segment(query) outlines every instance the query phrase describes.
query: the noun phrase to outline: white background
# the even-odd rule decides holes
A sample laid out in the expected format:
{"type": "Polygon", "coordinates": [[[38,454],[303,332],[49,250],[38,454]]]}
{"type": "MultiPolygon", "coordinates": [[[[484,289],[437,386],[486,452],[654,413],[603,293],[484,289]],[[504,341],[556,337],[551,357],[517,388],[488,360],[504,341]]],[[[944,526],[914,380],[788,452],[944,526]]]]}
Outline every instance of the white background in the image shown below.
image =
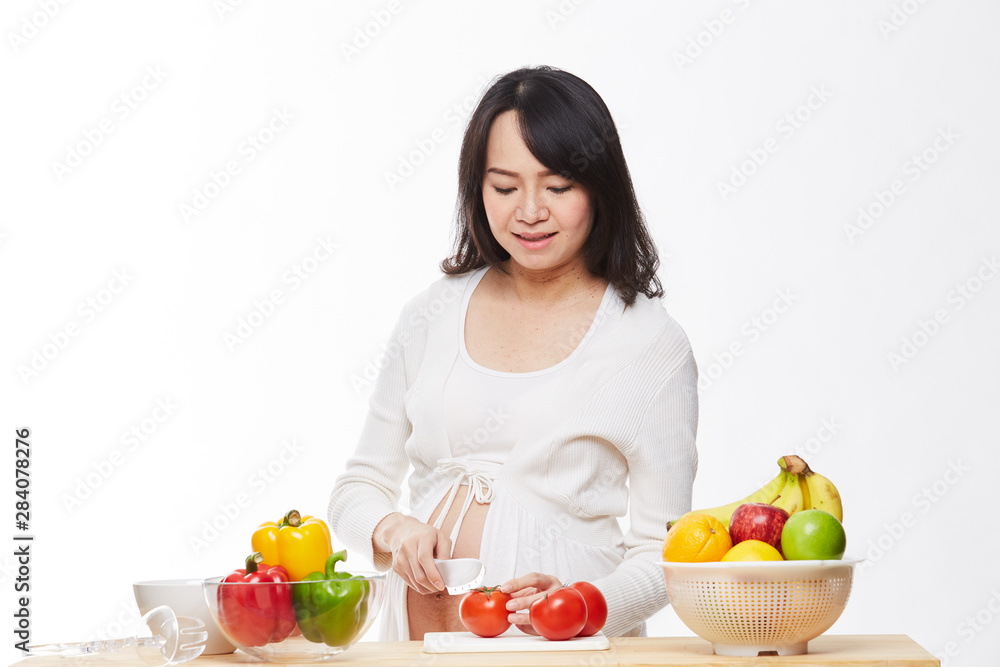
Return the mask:
{"type": "MultiPolygon", "coordinates": [[[[952,665],[987,665],[1000,650],[1000,593],[993,511],[987,502],[999,461],[995,431],[1000,290],[994,267],[1000,250],[996,198],[1000,5],[987,0],[838,2],[469,2],[431,0],[388,2],[68,2],[8,0],[2,9],[0,228],[0,410],[8,450],[2,582],[5,600],[14,598],[14,431],[31,428],[32,641],[77,640],[116,633],[131,616],[133,580],[221,575],[242,563],[253,527],[291,508],[324,516],[331,486],[360,433],[379,356],[402,304],[436,278],[450,245],[458,147],[470,107],[491,77],[523,65],[550,64],[582,76],[602,94],[619,125],[637,191],[661,254],[666,307],[687,331],[703,374],[695,505],[716,505],[744,496],[775,474],[777,457],[796,452],[838,484],[845,498],[849,554],[870,558],[833,633],[905,633],[952,665]]],[[[690,635],[669,608],[648,624],[652,635],[690,635]]],[[[16,658],[6,612],[4,656],[16,658]]]]}

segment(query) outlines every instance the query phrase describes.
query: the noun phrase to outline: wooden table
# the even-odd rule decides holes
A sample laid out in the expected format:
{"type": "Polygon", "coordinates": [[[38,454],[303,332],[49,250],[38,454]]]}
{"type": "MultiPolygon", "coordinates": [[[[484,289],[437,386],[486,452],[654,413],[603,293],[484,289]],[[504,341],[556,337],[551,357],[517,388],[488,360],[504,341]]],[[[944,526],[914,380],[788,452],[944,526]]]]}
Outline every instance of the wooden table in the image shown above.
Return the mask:
{"type": "MultiPolygon", "coordinates": [[[[631,666],[684,665],[718,667],[757,667],[763,665],[791,665],[799,667],[941,667],[936,658],[905,635],[823,635],[809,643],[809,653],[805,655],[780,657],[733,658],[714,655],[709,643],[696,637],[674,637],[612,638],[610,650],[501,653],[428,654],[422,652],[422,642],[361,642],[347,652],[321,664],[330,666],[405,667],[463,667],[484,666],[551,667],[563,665],[578,667],[627,665],[631,666]]],[[[15,663],[20,667],[76,667],[99,666],[118,667],[140,663],[134,652],[105,656],[92,656],[73,662],[54,657],[35,657],[15,663]]],[[[194,667],[217,667],[236,664],[276,665],[285,663],[262,663],[238,652],[230,655],[202,657],[190,663],[194,667]]]]}

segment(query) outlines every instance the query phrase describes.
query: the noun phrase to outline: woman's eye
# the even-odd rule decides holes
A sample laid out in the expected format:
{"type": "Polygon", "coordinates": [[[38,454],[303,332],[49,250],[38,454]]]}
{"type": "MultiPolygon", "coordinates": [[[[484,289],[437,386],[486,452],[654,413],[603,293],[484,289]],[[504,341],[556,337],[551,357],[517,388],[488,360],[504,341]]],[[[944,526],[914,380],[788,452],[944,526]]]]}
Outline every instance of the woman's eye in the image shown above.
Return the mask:
{"type": "MultiPolygon", "coordinates": [[[[514,187],[504,188],[497,186],[492,186],[495,192],[500,195],[508,195],[514,192],[518,188],[514,187]]],[[[551,192],[555,194],[562,194],[572,189],[573,185],[562,186],[564,187],[552,187],[546,188],[551,192]]]]}

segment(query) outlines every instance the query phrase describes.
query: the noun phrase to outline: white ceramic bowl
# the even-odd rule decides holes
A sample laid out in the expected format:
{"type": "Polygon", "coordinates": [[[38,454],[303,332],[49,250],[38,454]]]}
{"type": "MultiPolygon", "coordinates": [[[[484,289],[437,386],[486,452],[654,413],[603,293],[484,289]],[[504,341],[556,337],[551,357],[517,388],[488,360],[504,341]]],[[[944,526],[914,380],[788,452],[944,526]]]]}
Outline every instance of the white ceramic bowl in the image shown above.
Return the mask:
{"type": "Polygon", "coordinates": [[[203,592],[202,579],[175,579],[173,580],[156,580],[133,583],[133,590],[140,614],[144,614],[156,606],[167,605],[179,616],[185,616],[200,619],[205,625],[208,635],[208,640],[203,655],[214,655],[232,653],[236,648],[225,636],[218,627],[208,607],[203,592]]]}

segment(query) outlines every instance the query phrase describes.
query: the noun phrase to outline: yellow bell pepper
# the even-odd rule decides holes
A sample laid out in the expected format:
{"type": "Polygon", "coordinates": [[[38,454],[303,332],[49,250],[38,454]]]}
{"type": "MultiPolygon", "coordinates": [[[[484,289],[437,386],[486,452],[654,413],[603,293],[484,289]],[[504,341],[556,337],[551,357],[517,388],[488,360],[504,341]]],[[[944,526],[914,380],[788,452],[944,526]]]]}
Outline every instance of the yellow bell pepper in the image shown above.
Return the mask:
{"type": "Polygon", "coordinates": [[[332,553],[331,539],[329,529],[322,520],[308,516],[303,516],[296,510],[292,510],[279,522],[266,522],[261,524],[253,534],[251,539],[253,551],[262,553],[264,563],[271,565],[279,565],[285,568],[291,581],[300,581],[312,572],[324,570],[327,559],[332,553]]]}

